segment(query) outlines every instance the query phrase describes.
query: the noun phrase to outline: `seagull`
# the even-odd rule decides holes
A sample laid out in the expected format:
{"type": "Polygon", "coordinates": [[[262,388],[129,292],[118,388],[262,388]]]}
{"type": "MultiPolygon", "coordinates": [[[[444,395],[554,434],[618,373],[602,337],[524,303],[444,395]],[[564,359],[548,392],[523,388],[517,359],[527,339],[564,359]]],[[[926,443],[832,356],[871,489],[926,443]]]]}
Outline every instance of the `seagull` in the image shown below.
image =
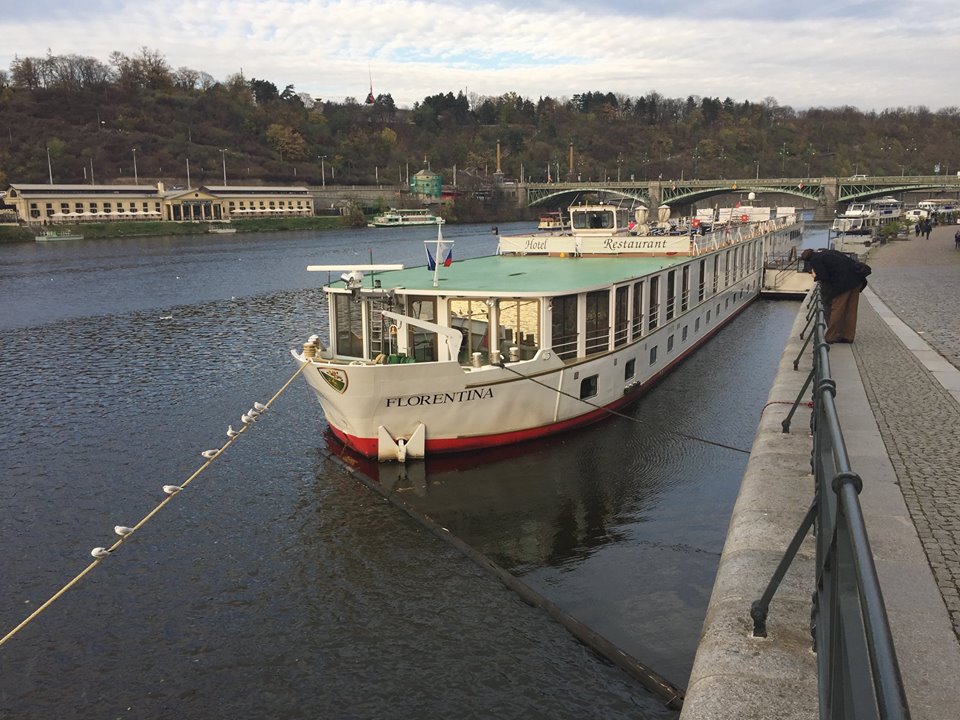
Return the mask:
{"type": "Polygon", "coordinates": [[[114,530],[117,535],[124,537],[134,532],[134,528],[119,525],[114,527],[114,530]]]}
{"type": "Polygon", "coordinates": [[[267,409],[266,405],[263,404],[258,402],[254,402],[253,405],[255,410],[259,411],[261,413],[267,409]]]}
{"type": "Polygon", "coordinates": [[[105,557],[109,555],[110,551],[103,547],[96,547],[92,549],[90,554],[95,558],[100,559],[105,557]]]}
{"type": "Polygon", "coordinates": [[[182,490],[182,486],[172,485],[164,485],[162,489],[165,494],[169,495],[173,495],[182,490]]]}
{"type": "Polygon", "coordinates": [[[215,458],[219,452],[219,451],[215,449],[205,450],[201,454],[204,458],[211,459],[215,458]]]}
{"type": "Polygon", "coordinates": [[[248,425],[254,422],[255,418],[254,418],[249,415],[245,413],[241,417],[241,421],[242,421],[244,425],[248,425]]]}
{"type": "Polygon", "coordinates": [[[260,416],[260,412],[259,412],[254,408],[252,408],[247,411],[248,415],[255,420],[260,416]]]}
{"type": "Polygon", "coordinates": [[[237,437],[236,436],[240,433],[234,429],[233,430],[232,425],[228,425],[227,433],[226,433],[229,438],[237,437]]]}

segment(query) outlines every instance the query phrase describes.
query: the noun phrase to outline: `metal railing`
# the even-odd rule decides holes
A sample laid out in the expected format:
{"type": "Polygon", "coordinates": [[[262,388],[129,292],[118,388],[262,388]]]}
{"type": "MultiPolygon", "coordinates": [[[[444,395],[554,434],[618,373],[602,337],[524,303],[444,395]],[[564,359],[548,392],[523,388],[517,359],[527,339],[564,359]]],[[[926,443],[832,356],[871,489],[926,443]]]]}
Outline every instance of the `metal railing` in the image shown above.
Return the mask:
{"type": "Polygon", "coordinates": [[[801,356],[813,339],[813,367],[783,425],[783,432],[789,432],[790,420],[809,387],[813,386],[811,425],[813,440],[811,463],[816,488],[813,501],[762,597],[751,605],[755,637],[767,637],[766,620],[771,600],[807,533],[813,528],[816,536],[816,584],[811,615],[811,633],[817,655],[820,719],[873,719],[908,720],[910,714],[858,495],[862,488],[862,480],[851,468],[835,404],[836,384],[831,375],[824,312],[817,285],[811,297],[806,325],[801,337],[808,333],[801,356]]]}

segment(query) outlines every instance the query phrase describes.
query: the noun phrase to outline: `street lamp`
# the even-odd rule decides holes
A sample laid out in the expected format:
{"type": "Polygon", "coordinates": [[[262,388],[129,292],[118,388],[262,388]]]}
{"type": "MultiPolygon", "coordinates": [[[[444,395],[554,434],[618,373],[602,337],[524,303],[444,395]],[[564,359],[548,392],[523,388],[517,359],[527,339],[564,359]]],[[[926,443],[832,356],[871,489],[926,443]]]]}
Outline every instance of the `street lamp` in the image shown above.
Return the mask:
{"type": "Polygon", "coordinates": [[[132,148],[133,158],[133,164],[135,179],[135,184],[139,184],[138,180],[138,176],[136,159],[136,155],[137,151],[136,148],[132,148]]]}
{"type": "Polygon", "coordinates": [[[328,156],[318,156],[321,162],[321,171],[322,187],[326,188],[325,187],[325,158],[328,156]]]}
{"type": "Polygon", "coordinates": [[[225,187],[227,185],[227,181],[225,163],[225,156],[226,148],[220,149],[222,161],[223,177],[223,183],[225,187]]]}

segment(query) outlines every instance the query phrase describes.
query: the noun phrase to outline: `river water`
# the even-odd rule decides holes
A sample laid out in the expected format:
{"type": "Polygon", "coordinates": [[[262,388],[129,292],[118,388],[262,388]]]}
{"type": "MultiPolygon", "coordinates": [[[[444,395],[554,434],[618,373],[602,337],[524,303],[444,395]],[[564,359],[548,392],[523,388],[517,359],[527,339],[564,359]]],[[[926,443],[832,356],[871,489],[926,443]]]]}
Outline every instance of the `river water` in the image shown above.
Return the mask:
{"type": "MultiPolygon", "coordinates": [[[[676,718],[658,699],[570,637],[561,627],[364,487],[327,456],[338,450],[303,382],[297,379],[259,422],[132,538],[0,650],[0,718],[124,718],[676,718]]],[[[423,230],[400,229],[86,241],[0,246],[0,396],[5,400],[0,435],[1,634],[5,634],[90,562],[89,549],[114,543],[114,525],[133,525],[162,499],[164,484],[179,484],[204,462],[199,451],[221,445],[225,432],[255,400],[266,401],[297,369],[288,351],[326,327],[318,274],[304,271],[309,263],[424,262],[423,230]]],[[[748,450],[798,303],[760,300],[627,411],[632,419],[616,418],[546,442],[411,466],[408,478],[380,477],[411,503],[676,685],[686,683],[747,454],[688,439],[677,432],[748,450]]],[[[456,259],[490,253],[497,243],[488,226],[450,226],[456,259]]],[[[500,228],[502,232],[529,230],[529,222],[500,228]]]]}

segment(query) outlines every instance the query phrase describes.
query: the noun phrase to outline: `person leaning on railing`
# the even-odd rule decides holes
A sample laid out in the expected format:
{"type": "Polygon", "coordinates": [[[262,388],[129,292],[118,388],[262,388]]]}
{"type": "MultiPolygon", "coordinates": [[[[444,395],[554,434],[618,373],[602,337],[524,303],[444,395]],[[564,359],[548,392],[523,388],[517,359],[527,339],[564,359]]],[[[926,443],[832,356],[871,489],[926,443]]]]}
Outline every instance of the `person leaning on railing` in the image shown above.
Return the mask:
{"type": "Polygon", "coordinates": [[[856,330],[859,295],[867,285],[866,277],[870,272],[869,266],[841,252],[830,249],[813,250],[808,248],[800,254],[801,259],[809,264],[815,280],[820,283],[820,291],[827,327],[825,338],[828,343],[853,343],[856,330]]]}

